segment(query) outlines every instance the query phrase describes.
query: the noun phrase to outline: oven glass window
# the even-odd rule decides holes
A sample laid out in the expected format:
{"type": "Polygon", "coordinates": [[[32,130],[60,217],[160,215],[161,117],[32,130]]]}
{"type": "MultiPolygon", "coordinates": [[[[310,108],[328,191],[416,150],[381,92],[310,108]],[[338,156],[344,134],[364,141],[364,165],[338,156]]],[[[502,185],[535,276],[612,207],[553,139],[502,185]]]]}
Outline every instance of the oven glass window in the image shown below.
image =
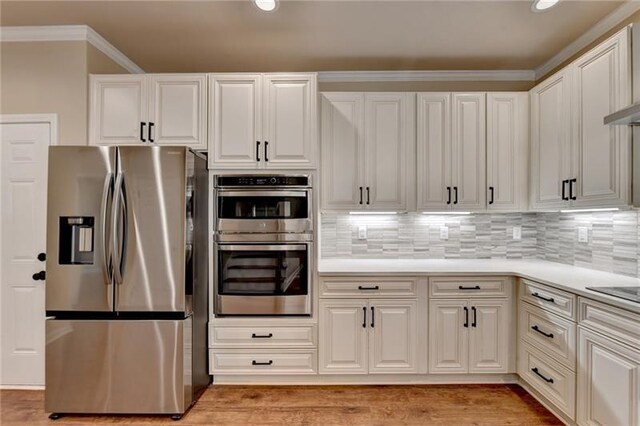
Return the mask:
{"type": "Polygon", "coordinates": [[[277,196],[219,196],[218,201],[219,206],[218,217],[221,219],[307,219],[308,215],[307,197],[277,196]]]}
{"type": "Polygon", "coordinates": [[[279,296],[298,295],[308,295],[308,269],[307,249],[291,251],[273,251],[263,250],[247,251],[243,250],[219,251],[218,259],[219,271],[219,284],[218,294],[223,295],[279,296]]]}

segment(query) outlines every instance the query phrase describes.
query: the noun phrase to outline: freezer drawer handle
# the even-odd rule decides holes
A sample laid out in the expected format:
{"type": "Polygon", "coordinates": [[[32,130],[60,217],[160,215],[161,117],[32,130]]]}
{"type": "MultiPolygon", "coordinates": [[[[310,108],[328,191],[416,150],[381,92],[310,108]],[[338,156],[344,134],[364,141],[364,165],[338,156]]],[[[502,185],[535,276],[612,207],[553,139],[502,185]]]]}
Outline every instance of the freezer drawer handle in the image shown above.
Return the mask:
{"type": "Polygon", "coordinates": [[[253,366],[269,366],[273,364],[273,360],[269,360],[268,362],[259,362],[255,360],[253,360],[252,363],[253,366]]]}
{"type": "Polygon", "coordinates": [[[252,338],[255,339],[263,338],[267,339],[268,338],[272,338],[273,336],[272,332],[266,335],[260,335],[253,333],[252,334],[252,338]]]}
{"type": "Polygon", "coordinates": [[[530,370],[533,372],[541,378],[548,383],[554,383],[554,381],[552,378],[548,378],[541,374],[536,366],[530,370]]]}

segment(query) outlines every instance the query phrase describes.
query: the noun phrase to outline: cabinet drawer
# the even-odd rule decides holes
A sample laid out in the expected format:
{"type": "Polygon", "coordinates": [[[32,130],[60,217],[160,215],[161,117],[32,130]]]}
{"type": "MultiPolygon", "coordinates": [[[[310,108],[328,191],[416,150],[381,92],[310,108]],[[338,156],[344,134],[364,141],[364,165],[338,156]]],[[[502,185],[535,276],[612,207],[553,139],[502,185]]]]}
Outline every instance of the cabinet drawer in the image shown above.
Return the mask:
{"type": "Polygon", "coordinates": [[[521,342],[520,347],[519,365],[518,370],[520,377],[545,397],[561,411],[573,420],[575,417],[575,390],[576,374],[561,364],[529,345],[525,342],[521,342]]]}
{"type": "Polygon", "coordinates": [[[317,352],[313,350],[280,350],[276,351],[266,350],[231,350],[209,349],[209,366],[210,374],[218,375],[229,374],[272,375],[305,374],[317,374],[317,352]]]}
{"type": "Polygon", "coordinates": [[[511,279],[508,277],[480,277],[476,278],[470,277],[434,277],[429,279],[429,293],[431,298],[458,298],[481,297],[508,297],[511,289],[510,286],[511,279]]]}
{"type": "Polygon", "coordinates": [[[576,324],[570,321],[536,307],[532,306],[520,300],[519,307],[519,338],[524,339],[529,343],[568,367],[573,370],[575,369],[576,357],[576,324]]]}
{"type": "Polygon", "coordinates": [[[599,331],[605,335],[622,341],[634,347],[640,347],[640,315],[588,299],[579,297],[579,317],[580,325],[599,331]]]}
{"type": "Polygon", "coordinates": [[[417,297],[417,284],[415,279],[389,279],[372,277],[370,278],[358,278],[357,280],[346,278],[325,278],[321,279],[320,297],[327,298],[342,297],[373,298],[382,297],[386,298],[393,297],[417,297]]]}
{"type": "Polygon", "coordinates": [[[259,326],[255,327],[233,326],[215,326],[211,325],[209,329],[209,343],[210,347],[218,348],[265,347],[314,347],[316,342],[314,326],[289,327],[277,327],[259,326]]]}
{"type": "Polygon", "coordinates": [[[571,319],[575,321],[576,315],[576,296],[572,294],[531,281],[522,278],[521,299],[562,316],[571,319]]]}

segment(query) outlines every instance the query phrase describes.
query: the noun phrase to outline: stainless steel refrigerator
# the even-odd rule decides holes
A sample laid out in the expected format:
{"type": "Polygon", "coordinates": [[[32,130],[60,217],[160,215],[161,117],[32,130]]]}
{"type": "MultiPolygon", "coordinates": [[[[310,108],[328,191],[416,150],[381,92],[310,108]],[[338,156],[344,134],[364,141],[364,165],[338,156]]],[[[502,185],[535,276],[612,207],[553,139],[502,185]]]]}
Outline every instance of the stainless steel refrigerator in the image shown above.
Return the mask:
{"type": "Polygon", "coordinates": [[[104,413],[167,414],[179,417],[187,410],[210,381],[207,371],[206,324],[207,319],[208,179],[205,156],[180,147],[105,147],[55,146],[49,152],[46,287],[46,374],[45,407],[53,418],[65,413],[104,413]]]}

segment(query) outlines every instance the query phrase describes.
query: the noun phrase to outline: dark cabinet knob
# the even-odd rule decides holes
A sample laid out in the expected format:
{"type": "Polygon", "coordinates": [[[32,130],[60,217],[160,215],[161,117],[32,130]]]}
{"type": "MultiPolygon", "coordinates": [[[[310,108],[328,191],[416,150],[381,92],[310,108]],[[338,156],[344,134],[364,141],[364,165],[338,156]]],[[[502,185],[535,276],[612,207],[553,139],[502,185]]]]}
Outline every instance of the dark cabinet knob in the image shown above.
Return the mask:
{"type": "Polygon", "coordinates": [[[44,253],[39,253],[37,257],[38,260],[42,262],[46,260],[46,254],[44,253]]]}
{"type": "Polygon", "coordinates": [[[33,280],[37,281],[40,280],[45,280],[46,276],[46,275],[45,271],[41,271],[37,273],[34,273],[32,276],[33,280]]]}

